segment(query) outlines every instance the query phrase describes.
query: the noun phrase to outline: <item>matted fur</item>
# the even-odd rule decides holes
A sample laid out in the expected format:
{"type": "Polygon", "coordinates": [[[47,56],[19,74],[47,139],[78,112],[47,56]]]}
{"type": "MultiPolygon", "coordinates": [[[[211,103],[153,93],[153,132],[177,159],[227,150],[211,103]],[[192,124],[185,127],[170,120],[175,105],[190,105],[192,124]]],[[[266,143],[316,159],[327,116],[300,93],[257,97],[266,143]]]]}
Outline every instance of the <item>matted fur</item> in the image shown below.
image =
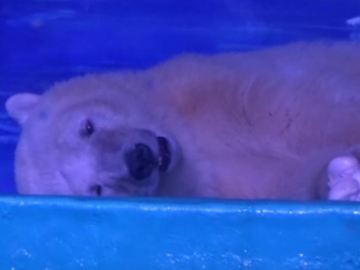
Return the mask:
{"type": "MultiPolygon", "coordinates": [[[[96,150],[82,143],[74,143],[78,127],[74,119],[88,115],[99,117],[99,130],[109,131],[103,141],[109,149],[122,143],[122,137],[128,143],[132,136],[141,137],[140,130],[146,130],[169,137],[177,146],[173,149],[175,160],[173,166],[167,173],[155,175],[157,179],[149,192],[130,191],[128,195],[179,196],[203,196],[235,198],[315,199],[327,197],[327,180],[323,173],[329,161],[333,158],[356,148],[360,141],[360,45],[348,43],[328,44],[324,43],[308,44],[300,43],[253,52],[222,54],[213,56],[197,55],[183,55],[143,71],[125,71],[88,75],[55,84],[23,118],[23,131],[17,151],[16,173],[19,192],[27,194],[58,194],[93,195],[90,186],[95,183],[102,184],[108,167],[118,166],[124,170],[122,157],[117,153],[102,165],[96,157],[100,151],[98,145],[96,150]],[[64,180],[64,167],[70,172],[64,180]]],[[[110,189],[103,195],[125,195],[110,189]]]]}

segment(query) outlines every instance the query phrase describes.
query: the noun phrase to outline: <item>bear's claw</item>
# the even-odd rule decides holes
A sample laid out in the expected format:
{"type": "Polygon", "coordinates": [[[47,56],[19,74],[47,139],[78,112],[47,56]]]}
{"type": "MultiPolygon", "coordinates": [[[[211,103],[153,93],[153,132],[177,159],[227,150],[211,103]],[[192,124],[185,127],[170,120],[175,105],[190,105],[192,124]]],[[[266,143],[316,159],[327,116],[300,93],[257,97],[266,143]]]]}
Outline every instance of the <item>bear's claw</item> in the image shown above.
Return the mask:
{"type": "Polygon", "coordinates": [[[329,187],[328,200],[341,200],[360,201],[360,166],[358,161],[352,154],[347,156],[341,156],[334,159],[329,163],[327,171],[328,175],[329,182],[328,183],[329,187]]]}

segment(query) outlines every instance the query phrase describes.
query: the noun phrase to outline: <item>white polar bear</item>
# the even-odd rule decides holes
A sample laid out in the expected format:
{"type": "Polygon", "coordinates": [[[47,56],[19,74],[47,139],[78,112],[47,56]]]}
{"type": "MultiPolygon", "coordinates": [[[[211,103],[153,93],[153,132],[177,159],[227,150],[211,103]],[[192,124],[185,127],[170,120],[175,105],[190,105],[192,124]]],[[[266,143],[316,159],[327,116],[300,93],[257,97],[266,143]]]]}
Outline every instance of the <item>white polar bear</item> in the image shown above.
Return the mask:
{"type": "Polygon", "coordinates": [[[16,155],[16,179],[19,192],[25,194],[52,194],[114,196],[134,195],[169,196],[197,196],[252,199],[319,199],[324,198],[357,200],[359,196],[357,148],[360,142],[360,45],[347,43],[325,44],[302,44],[298,43],[255,52],[222,54],[212,56],[190,55],[181,56],[144,71],[126,71],[89,75],[56,84],[42,96],[31,94],[16,94],[5,103],[9,114],[21,124],[22,132],[16,155]],[[328,170],[329,178],[326,173],[327,166],[332,159],[328,170]]]}

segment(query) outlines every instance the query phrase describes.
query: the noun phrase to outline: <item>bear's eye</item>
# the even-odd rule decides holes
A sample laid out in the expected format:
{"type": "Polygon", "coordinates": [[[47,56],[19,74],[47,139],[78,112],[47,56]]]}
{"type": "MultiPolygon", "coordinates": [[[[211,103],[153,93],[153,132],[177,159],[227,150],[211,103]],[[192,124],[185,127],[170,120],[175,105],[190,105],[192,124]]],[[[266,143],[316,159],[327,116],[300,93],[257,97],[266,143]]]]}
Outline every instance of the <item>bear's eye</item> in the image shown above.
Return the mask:
{"type": "Polygon", "coordinates": [[[80,132],[80,135],[83,137],[90,137],[94,132],[95,131],[93,122],[91,120],[87,119],[86,119],[80,132]]]}

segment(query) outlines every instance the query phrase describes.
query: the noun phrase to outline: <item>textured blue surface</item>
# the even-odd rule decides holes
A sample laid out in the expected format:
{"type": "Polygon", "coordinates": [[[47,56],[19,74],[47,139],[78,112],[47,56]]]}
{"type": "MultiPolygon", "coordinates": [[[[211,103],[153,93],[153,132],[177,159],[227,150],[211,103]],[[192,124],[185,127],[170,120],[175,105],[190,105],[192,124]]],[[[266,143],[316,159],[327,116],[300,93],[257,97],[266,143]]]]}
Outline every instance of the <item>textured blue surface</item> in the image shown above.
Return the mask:
{"type": "Polygon", "coordinates": [[[13,176],[13,151],[19,130],[15,124],[7,118],[3,106],[5,99],[13,93],[23,91],[41,92],[51,85],[54,81],[89,72],[125,68],[143,68],[181,52],[201,52],[210,53],[228,51],[250,50],[266,46],[300,40],[333,39],[359,39],[359,30],[347,25],[345,20],[360,15],[360,0],[294,0],[290,1],[284,0],[209,0],[205,3],[201,0],[186,1],[176,0],[121,0],[88,0],[80,1],[58,0],[1,0],[0,5],[0,169],[0,193],[14,193],[13,176]]]}
{"type": "Polygon", "coordinates": [[[300,269],[347,269],[351,270],[360,269],[360,206],[356,204],[297,204],[293,203],[218,201],[139,200],[92,200],[61,198],[44,199],[34,198],[4,198],[0,198],[0,231],[3,232],[0,238],[0,269],[49,269],[53,270],[90,269],[208,269],[275,269],[279,270],[300,269]]]}

